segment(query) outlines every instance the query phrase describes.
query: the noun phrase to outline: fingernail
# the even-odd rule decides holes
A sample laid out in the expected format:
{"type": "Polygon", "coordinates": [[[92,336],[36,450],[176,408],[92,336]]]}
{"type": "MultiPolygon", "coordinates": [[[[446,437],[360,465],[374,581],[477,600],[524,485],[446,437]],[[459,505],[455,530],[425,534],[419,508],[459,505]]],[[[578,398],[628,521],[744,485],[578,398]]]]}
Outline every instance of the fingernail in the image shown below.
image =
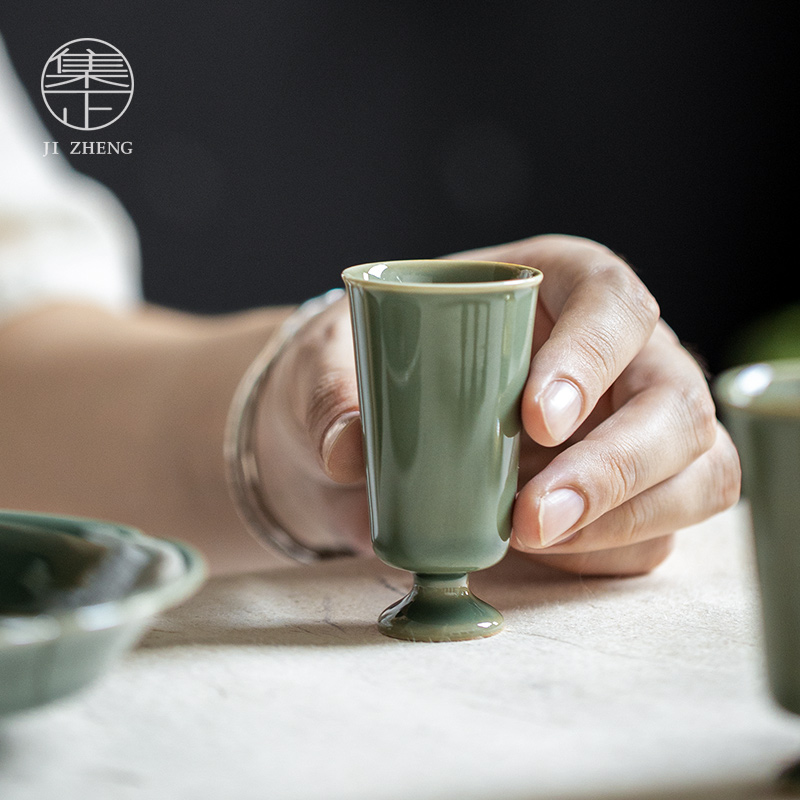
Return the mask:
{"type": "Polygon", "coordinates": [[[584,514],[585,504],[581,495],[572,489],[563,488],[554,490],[546,494],[540,501],[538,518],[541,546],[545,547],[556,543],[580,518],[584,514]]]}
{"type": "Polygon", "coordinates": [[[541,404],[543,418],[546,428],[555,441],[563,441],[572,431],[581,413],[582,403],[581,395],[573,384],[564,380],[556,380],[549,385],[542,395],[541,404]]]}
{"type": "Polygon", "coordinates": [[[339,438],[350,425],[360,421],[360,416],[358,411],[352,411],[344,414],[338,417],[332,422],[324,433],[321,448],[321,454],[324,465],[328,468],[330,461],[330,457],[335,444],[339,438]]]}

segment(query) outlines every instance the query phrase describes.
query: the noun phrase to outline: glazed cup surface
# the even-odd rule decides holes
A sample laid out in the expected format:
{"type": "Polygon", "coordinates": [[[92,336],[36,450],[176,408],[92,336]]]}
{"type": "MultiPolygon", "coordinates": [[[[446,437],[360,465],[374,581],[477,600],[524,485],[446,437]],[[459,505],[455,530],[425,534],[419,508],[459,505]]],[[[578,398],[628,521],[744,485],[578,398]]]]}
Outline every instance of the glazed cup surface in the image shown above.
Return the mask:
{"type": "Polygon", "coordinates": [[[518,265],[475,261],[425,260],[372,263],[350,268],[343,273],[351,305],[367,469],[367,481],[374,552],[386,563],[419,574],[462,574],[489,567],[501,559],[507,550],[519,462],[520,398],[529,369],[535,307],[541,272],[518,265]]]}
{"type": "Polygon", "coordinates": [[[795,713],[800,713],[800,360],[787,360],[741,366],[727,371],[718,378],[714,387],[726,424],[739,450],[743,475],[743,493],[749,502],[758,571],[765,648],[770,689],[778,704],[795,713]]]}

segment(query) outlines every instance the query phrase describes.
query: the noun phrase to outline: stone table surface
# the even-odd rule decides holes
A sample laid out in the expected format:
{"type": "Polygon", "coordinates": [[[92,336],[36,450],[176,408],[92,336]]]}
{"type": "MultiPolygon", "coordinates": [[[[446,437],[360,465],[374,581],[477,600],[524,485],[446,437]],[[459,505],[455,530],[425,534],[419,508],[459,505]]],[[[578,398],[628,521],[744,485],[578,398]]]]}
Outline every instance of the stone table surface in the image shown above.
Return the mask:
{"type": "Polygon", "coordinates": [[[5,800],[264,800],[412,800],[524,800],[766,798],[785,796],[774,778],[800,755],[800,721],[774,706],[766,690],[746,507],[741,506],[680,533],[675,554],[651,575],[628,579],[576,579],[512,558],[473,578],[476,592],[505,612],[508,628],[497,637],[475,642],[439,644],[406,643],[383,638],[374,627],[376,615],[409,585],[408,576],[368,558],[213,579],[191,600],[158,618],[139,646],[90,689],[50,706],[13,717],[0,728],[0,796],[5,800]]]}

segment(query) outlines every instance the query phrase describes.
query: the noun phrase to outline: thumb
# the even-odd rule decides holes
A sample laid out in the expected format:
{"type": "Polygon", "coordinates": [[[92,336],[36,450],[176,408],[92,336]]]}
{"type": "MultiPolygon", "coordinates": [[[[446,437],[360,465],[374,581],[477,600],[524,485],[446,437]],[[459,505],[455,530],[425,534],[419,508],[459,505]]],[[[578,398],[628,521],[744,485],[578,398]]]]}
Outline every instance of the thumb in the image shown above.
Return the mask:
{"type": "MultiPolygon", "coordinates": [[[[363,444],[354,361],[342,359],[341,354],[335,360],[336,366],[318,364],[312,384],[306,394],[305,426],[310,438],[310,443],[326,475],[339,484],[353,484],[365,481],[365,464],[363,452],[363,444]],[[342,367],[349,362],[353,364],[352,370],[342,367]]],[[[331,357],[330,344],[325,355],[331,357]]]]}
{"type": "Polygon", "coordinates": [[[320,454],[325,472],[330,478],[338,483],[347,484],[359,483],[365,480],[365,466],[360,413],[356,410],[345,412],[335,417],[325,430],[321,438],[320,447],[320,454]]]}
{"type": "Polygon", "coordinates": [[[308,437],[306,446],[312,450],[327,477],[340,484],[354,484],[364,482],[366,474],[363,452],[354,352],[348,305],[337,302],[303,329],[295,342],[293,356],[286,366],[293,374],[295,412],[308,437]]]}

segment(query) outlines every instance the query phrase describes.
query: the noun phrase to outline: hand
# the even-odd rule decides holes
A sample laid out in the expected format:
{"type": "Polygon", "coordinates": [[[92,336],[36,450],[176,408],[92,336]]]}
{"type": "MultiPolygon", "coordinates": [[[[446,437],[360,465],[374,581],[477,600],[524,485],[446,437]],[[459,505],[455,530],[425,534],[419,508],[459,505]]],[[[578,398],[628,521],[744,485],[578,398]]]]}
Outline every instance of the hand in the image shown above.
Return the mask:
{"type": "Polygon", "coordinates": [[[734,504],[740,495],[739,458],[727,432],[716,420],[714,404],[701,368],[660,318],[657,303],[627,264],[606,248],[590,240],[565,236],[543,236],[451,256],[518,263],[535,267],[544,272],[536,318],[531,369],[522,399],[523,437],[520,486],[513,517],[512,546],[536,560],[580,574],[636,574],[651,570],[669,554],[674,531],[702,520],[734,504]]]}
{"type": "Polygon", "coordinates": [[[360,553],[371,553],[367,499],[353,344],[348,302],[343,298],[312,319],[300,329],[276,360],[259,402],[255,428],[256,450],[263,495],[274,516],[294,538],[312,549],[349,547],[360,553]]]}
{"type": "MultiPolygon", "coordinates": [[[[514,511],[512,547],[536,560],[580,574],[635,574],[651,570],[669,554],[673,531],[700,521],[733,504],[740,494],[739,459],[726,431],[716,422],[714,405],[702,370],[659,316],[658,305],[630,268],[608,249],[592,241],[568,236],[544,236],[452,256],[528,264],[544,271],[534,336],[534,358],[521,405],[524,428],[519,493],[514,511]]],[[[279,359],[264,394],[257,432],[264,491],[276,515],[294,535],[310,546],[351,544],[364,553],[369,551],[369,531],[352,341],[347,305],[342,300],[303,328],[279,359]]]]}

